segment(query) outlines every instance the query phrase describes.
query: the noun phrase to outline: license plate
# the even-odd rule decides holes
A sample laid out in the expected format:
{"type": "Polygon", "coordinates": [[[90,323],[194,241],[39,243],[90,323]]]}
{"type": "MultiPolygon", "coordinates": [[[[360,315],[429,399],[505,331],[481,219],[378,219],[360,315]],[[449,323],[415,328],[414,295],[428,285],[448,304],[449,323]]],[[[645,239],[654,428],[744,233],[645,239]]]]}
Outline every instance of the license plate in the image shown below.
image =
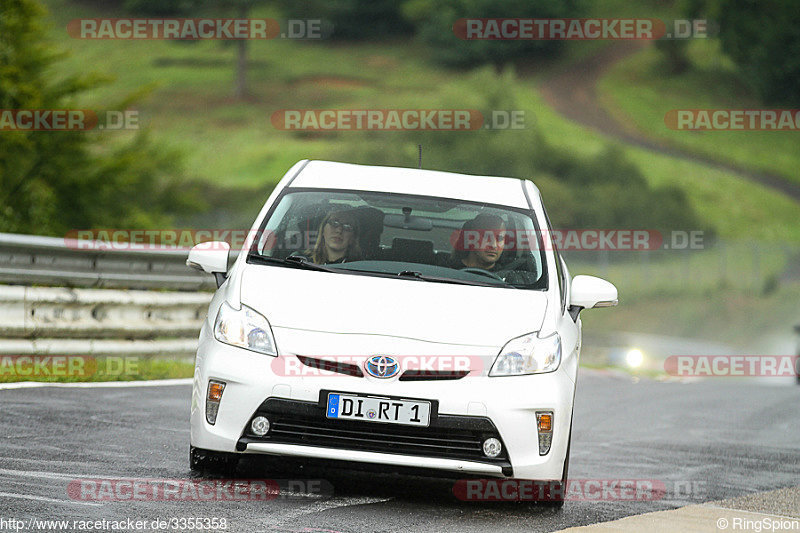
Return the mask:
{"type": "Polygon", "coordinates": [[[420,426],[429,426],[431,402],[377,398],[336,393],[329,393],[326,412],[326,417],[330,419],[342,419],[420,426]]]}

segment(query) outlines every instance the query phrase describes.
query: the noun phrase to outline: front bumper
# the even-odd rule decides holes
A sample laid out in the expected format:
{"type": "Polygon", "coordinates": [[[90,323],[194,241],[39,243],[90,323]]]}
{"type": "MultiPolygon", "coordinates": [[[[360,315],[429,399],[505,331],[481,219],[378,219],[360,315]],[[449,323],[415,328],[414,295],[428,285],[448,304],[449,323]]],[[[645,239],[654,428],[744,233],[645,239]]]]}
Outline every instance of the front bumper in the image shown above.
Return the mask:
{"type": "Polygon", "coordinates": [[[251,444],[246,449],[251,452],[275,455],[358,462],[398,467],[419,468],[452,472],[491,477],[505,477],[502,466],[469,461],[402,455],[398,454],[370,452],[308,446],[302,446],[260,442],[251,444]]]}
{"type": "MultiPolygon", "coordinates": [[[[276,375],[271,366],[275,358],[219,343],[204,328],[201,336],[194,379],[191,424],[191,444],[196,447],[219,451],[266,454],[362,462],[403,467],[419,467],[482,476],[512,477],[541,480],[561,480],[570,430],[575,379],[564,369],[576,366],[562,364],[559,370],[548,374],[508,377],[468,376],[462,379],[438,381],[411,381],[377,380],[343,375],[292,377],[276,375]],[[322,398],[327,391],[429,400],[436,403],[438,419],[428,429],[436,434],[429,448],[410,446],[409,441],[426,436],[404,426],[361,422],[327,421],[322,398]],[[259,438],[247,434],[250,420],[257,412],[282,413],[288,424],[281,438],[259,438]],[[450,434],[452,440],[473,440],[463,445],[470,448],[487,435],[497,436],[503,444],[503,453],[498,459],[489,459],[472,450],[448,448],[440,441],[450,434]],[[209,379],[223,380],[226,384],[215,425],[208,424],[205,418],[205,396],[209,379]],[[536,411],[552,411],[554,415],[553,441],[548,455],[539,455],[536,411]],[[355,430],[365,436],[382,432],[388,435],[382,442],[361,438],[347,442],[346,434],[319,436],[331,429],[355,430]],[[298,432],[297,422],[318,426],[298,432]]],[[[490,360],[496,355],[484,347],[482,355],[490,360]]],[[[454,353],[464,353],[465,347],[452,347],[454,353]]],[[[437,354],[447,350],[438,344],[437,354]]],[[[470,353],[476,353],[480,348],[475,346],[470,353]]],[[[380,353],[373,348],[369,353],[380,353]]]]}
{"type": "Polygon", "coordinates": [[[349,420],[333,420],[325,418],[325,401],[329,391],[321,391],[319,402],[310,402],[273,398],[264,401],[253,416],[265,416],[271,421],[269,434],[259,437],[251,432],[248,423],[236,447],[238,452],[283,449],[273,445],[287,445],[320,448],[314,451],[319,454],[321,450],[334,450],[333,456],[325,454],[325,458],[372,462],[386,454],[395,456],[389,464],[400,466],[412,466],[407,460],[412,456],[414,461],[431,460],[442,469],[480,473],[511,476],[512,470],[505,447],[499,457],[489,459],[483,455],[482,442],[491,437],[502,439],[494,425],[487,417],[452,416],[437,413],[435,401],[429,426],[421,427],[393,424],[380,424],[349,420]]]}

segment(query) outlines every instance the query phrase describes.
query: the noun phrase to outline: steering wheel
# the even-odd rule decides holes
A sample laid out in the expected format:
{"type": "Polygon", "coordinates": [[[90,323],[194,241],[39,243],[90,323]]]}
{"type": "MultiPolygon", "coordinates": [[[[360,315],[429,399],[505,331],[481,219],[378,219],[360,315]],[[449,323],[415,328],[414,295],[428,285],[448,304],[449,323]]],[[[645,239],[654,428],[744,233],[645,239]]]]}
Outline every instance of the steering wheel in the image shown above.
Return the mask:
{"type": "Polygon", "coordinates": [[[505,282],[503,278],[492,272],[483,269],[470,267],[459,269],[462,271],[481,275],[505,282]]]}
{"type": "Polygon", "coordinates": [[[518,269],[518,267],[522,266],[533,258],[529,256],[523,256],[525,255],[515,259],[508,264],[502,267],[502,271],[514,271],[518,269]]]}

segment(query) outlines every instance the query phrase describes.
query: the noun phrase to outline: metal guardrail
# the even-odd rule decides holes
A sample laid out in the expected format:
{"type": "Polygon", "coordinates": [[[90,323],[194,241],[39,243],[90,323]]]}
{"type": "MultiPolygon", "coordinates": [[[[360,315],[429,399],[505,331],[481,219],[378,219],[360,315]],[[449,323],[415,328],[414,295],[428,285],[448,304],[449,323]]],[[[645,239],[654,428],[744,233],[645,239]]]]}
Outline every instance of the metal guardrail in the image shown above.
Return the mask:
{"type": "MultiPolygon", "coordinates": [[[[103,248],[103,243],[88,243],[49,237],[0,233],[0,356],[13,355],[126,355],[192,357],[196,351],[198,335],[216,284],[213,276],[187,267],[185,263],[189,250],[123,250],[103,248]]],[[[230,259],[239,251],[232,251],[230,259]]]]}
{"type": "Polygon", "coordinates": [[[198,334],[212,296],[211,292],[186,292],[43,287],[0,285],[0,357],[7,355],[148,355],[192,357],[196,351],[198,334]]]}
{"type": "Polygon", "coordinates": [[[98,289],[78,289],[58,287],[31,287],[0,285],[0,338],[39,338],[45,336],[53,338],[95,338],[154,339],[168,337],[196,337],[206,313],[212,294],[205,292],[158,292],[154,291],[98,289]]]}
{"type": "Polygon", "coordinates": [[[80,287],[146,289],[209,290],[216,288],[214,277],[189,268],[184,264],[189,251],[182,249],[160,250],[119,250],[108,247],[106,243],[99,242],[86,248],[87,242],[83,241],[84,248],[79,248],[79,242],[60,238],[0,233],[0,283],[31,285],[35,284],[80,287]]]}

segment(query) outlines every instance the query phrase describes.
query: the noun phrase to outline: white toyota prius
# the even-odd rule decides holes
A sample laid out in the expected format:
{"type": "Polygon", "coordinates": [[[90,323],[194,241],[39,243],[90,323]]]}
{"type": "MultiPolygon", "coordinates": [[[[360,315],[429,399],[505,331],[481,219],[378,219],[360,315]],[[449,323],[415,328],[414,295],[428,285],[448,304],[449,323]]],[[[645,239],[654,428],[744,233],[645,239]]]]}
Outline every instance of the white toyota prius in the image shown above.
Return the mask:
{"type": "Polygon", "coordinates": [[[529,180],[303,160],[286,172],[252,226],[251,238],[228,269],[228,244],[213,241],[192,248],[186,264],[216,275],[218,285],[200,334],[192,395],[190,459],[192,469],[203,470],[252,454],[373,464],[391,470],[412,467],[462,478],[514,478],[564,484],[567,474],[581,336],[580,310],[617,304],[617,288],[598,277],[571,276],[556,247],[538,189],[529,180]]]}

